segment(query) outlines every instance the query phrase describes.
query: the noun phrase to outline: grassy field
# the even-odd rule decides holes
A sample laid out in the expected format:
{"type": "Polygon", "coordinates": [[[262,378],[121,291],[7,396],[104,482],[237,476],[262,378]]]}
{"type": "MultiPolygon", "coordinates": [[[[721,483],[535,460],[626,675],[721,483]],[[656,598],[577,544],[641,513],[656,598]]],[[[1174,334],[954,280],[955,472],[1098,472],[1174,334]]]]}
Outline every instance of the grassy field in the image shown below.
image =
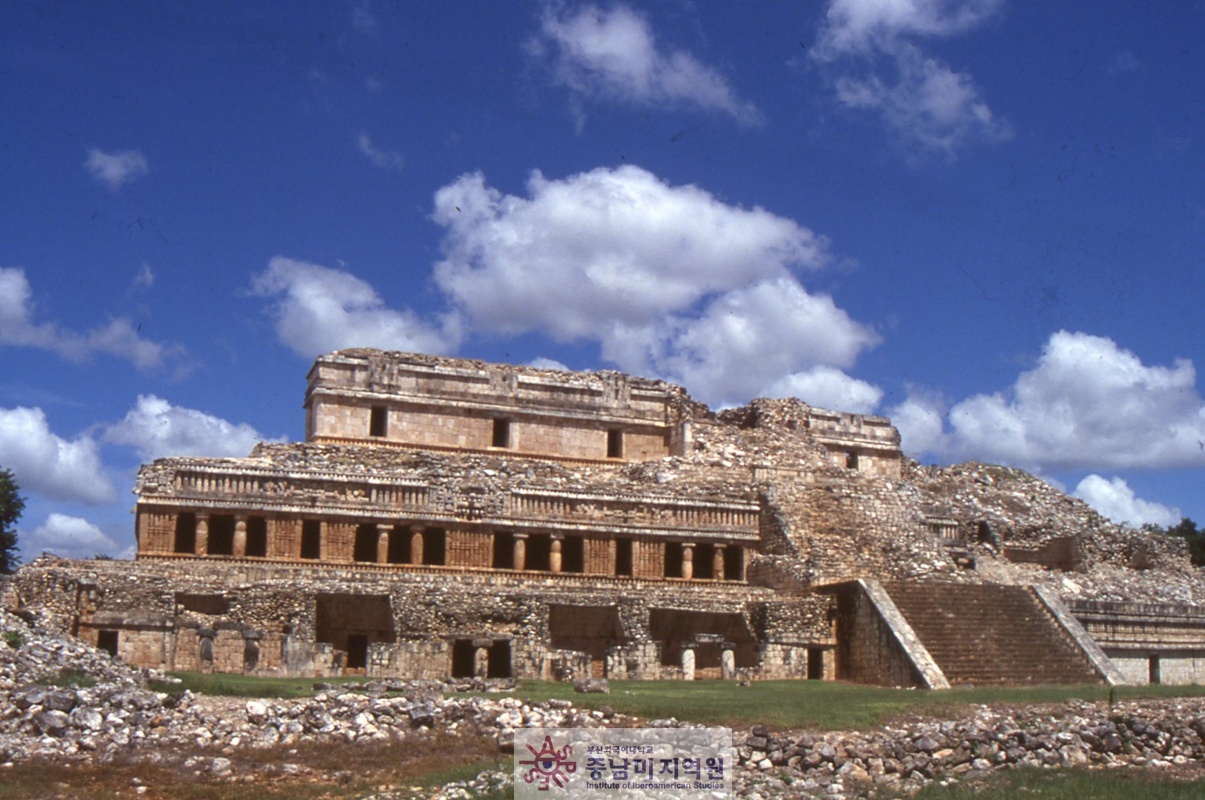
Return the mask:
{"type": "MultiPolygon", "coordinates": [[[[608,706],[618,713],[649,719],[673,717],[694,722],[740,726],[763,724],[780,729],[805,728],[825,730],[868,729],[893,718],[912,714],[939,715],[967,705],[1000,703],[1024,704],[1055,703],[1075,699],[1098,701],[1109,700],[1111,689],[1097,685],[1018,688],[982,687],[932,691],[894,689],[834,682],[764,681],[745,687],[722,681],[612,681],[610,694],[576,694],[571,684],[552,682],[523,682],[513,694],[533,703],[556,698],[570,700],[579,707],[594,708],[608,706]]],[[[170,693],[188,689],[198,694],[271,698],[312,697],[316,680],[311,678],[264,678],[230,674],[177,673],[172,676],[181,682],[158,684],[153,688],[170,693]]],[[[1112,689],[1114,699],[1205,696],[1205,686],[1143,686],[1112,689]]],[[[346,685],[352,692],[363,679],[327,679],[320,682],[346,685]]]]}
{"type": "MultiPolygon", "coordinates": [[[[807,728],[824,730],[865,729],[877,726],[892,718],[913,714],[934,715],[946,713],[965,705],[998,703],[1029,704],[1062,702],[1072,699],[1108,701],[1111,690],[1098,685],[1019,688],[984,687],[937,691],[905,690],[832,682],[766,681],[743,687],[718,681],[676,682],[625,681],[611,683],[611,694],[575,694],[571,685],[562,683],[524,682],[515,694],[531,702],[561,697],[586,708],[608,706],[617,712],[645,718],[668,718],[738,727],[761,723],[777,729],[807,728]]],[[[1118,687],[1114,692],[1115,699],[1205,695],[1205,687],[1154,686],[1150,687],[1118,687]]]]}

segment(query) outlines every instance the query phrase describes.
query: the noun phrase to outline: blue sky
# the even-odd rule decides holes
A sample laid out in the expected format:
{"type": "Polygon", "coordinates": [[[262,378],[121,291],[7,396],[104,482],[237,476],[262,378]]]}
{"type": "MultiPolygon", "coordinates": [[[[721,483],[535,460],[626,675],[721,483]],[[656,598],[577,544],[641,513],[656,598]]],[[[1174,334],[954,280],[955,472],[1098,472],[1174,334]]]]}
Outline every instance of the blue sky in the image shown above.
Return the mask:
{"type": "Polygon", "coordinates": [[[582,369],[611,368],[677,381],[714,407],[791,394],[823,407],[893,416],[908,454],[928,464],[980,460],[1026,467],[1129,523],[1205,519],[1205,407],[1196,370],[1205,360],[1201,323],[1205,237],[1205,3],[1053,3],[939,0],[833,0],[828,3],[213,3],[2,3],[0,16],[0,464],[13,470],[29,501],[19,529],[25,555],[126,553],[133,543],[132,490],[138,463],[167,454],[245,455],[257,439],[302,439],[304,378],[315,354],[362,345],[582,369]]]}

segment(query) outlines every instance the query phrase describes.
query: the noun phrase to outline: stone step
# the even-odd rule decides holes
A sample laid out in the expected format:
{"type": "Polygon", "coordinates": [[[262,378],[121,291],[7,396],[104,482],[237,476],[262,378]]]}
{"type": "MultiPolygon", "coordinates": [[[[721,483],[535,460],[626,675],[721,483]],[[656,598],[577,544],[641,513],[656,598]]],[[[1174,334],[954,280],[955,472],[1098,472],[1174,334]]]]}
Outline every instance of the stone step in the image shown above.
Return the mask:
{"type": "Polygon", "coordinates": [[[1028,588],[1019,586],[935,584],[891,584],[884,587],[951,683],[1082,683],[1100,680],[1086,659],[1061,630],[1028,588]]]}

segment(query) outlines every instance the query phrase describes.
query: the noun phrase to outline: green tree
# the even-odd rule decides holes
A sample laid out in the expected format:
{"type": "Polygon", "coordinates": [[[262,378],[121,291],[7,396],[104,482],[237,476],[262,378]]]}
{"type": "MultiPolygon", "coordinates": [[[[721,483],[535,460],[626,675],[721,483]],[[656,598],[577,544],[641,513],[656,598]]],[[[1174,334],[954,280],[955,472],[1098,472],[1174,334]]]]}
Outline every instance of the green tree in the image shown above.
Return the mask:
{"type": "Polygon", "coordinates": [[[24,499],[20,496],[18,486],[10,470],[0,470],[0,574],[6,574],[15,571],[18,559],[17,552],[17,537],[15,525],[24,509],[24,499]]]}
{"type": "Polygon", "coordinates": [[[1205,529],[1199,529],[1196,523],[1188,517],[1183,517],[1178,525],[1170,526],[1166,529],[1166,534],[1184,538],[1187,542],[1193,564],[1200,566],[1205,564],[1205,529]]]}

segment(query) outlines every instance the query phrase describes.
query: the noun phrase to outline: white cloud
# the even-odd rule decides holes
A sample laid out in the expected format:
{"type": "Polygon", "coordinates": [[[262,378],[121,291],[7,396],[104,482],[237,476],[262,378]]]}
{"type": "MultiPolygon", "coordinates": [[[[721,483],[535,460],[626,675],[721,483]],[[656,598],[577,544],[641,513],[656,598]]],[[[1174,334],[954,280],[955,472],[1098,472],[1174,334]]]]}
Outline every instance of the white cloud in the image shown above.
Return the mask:
{"type": "Polygon", "coordinates": [[[1074,492],[1074,496],[1083,500],[1099,513],[1113,521],[1136,527],[1149,523],[1165,527],[1177,524],[1183,516],[1179,508],[1172,508],[1136,497],[1134,492],[1122,478],[1115,477],[1110,480],[1092,473],[1081,480],[1074,492]]]}
{"type": "Polygon", "coordinates": [[[235,424],[197,410],[173,406],[167,401],[153,395],[139,395],[135,408],[130,410],[122,421],[108,427],[104,434],[104,441],[133,447],[144,460],[167,456],[245,457],[257,443],[266,439],[257,431],[247,424],[235,424]]]}
{"type": "MultiPolygon", "coordinates": [[[[945,417],[950,430],[934,437],[931,424],[925,442],[939,454],[999,461],[1038,469],[1113,469],[1205,466],[1205,404],[1195,387],[1195,369],[1190,361],[1178,360],[1170,367],[1144,365],[1135,354],[1116,345],[1111,339],[1061,330],[1050,337],[1035,368],[1022,373],[1008,391],[973,396],[954,405],[945,417]]],[[[914,419],[930,419],[939,410],[920,397],[900,407],[914,419]]]]}
{"type": "Polygon", "coordinates": [[[70,442],[52,433],[42,408],[17,407],[13,409],[0,409],[0,465],[12,470],[22,490],[42,495],[54,500],[73,501],[94,504],[110,502],[115,499],[116,493],[102,466],[96,441],[83,434],[70,442]]]}
{"type": "Polygon", "coordinates": [[[253,289],[258,295],[279,298],[272,308],[278,337],[298,354],[308,357],[343,348],[365,347],[434,353],[448,352],[459,342],[459,335],[452,321],[439,330],[409,311],[398,311],[387,308],[383,300],[369,284],[346,272],[277,256],[271,260],[267,270],[254,278],[253,289]]]}
{"type": "Polygon", "coordinates": [[[0,344],[44,348],[75,362],[83,361],[94,353],[103,353],[126,359],[143,370],[161,365],[167,357],[179,353],[179,348],[142,338],[129,320],[125,318],[112,319],[105,325],[84,334],[63,330],[53,323],[34,324],[31,320],[33,313],[30,285],[22,269],[0,267],[0,344]]]}
{"type": "Polygon", "coordinates": [[[52,552],[60,556],[71,558],[90,558],[98,554],[113,555],[120,546],[98,527],[84,519],[52,511],[44,522],[30,533],[22,532],[19,537],[23,550],[28,553],[52,552]]]}
{"type": "Polygon", "coordinates": [[[542,22],[542,38],[533,43],[532,50],[542,56],[552,49],[553,73],[556,81],[583,95],[642,105],[677,103],[725,113],[744,123],[758,123],[762,117],[754,105],[739,100],[725,78],[684,51],[659,51],[647,18],[622,4],[606,11],[589,4],[565,15],[548,10],[542,22]]]}
{"type": "Polygon", "coordinates": [[[863,381],[851,377],[835,367],[817,366],[805,371],[794,373],[778,380],[760,394],[770,397],[797,397],[811,405],[827,409],[866,414],[872,413],[876,409],[883,394],[881,389],[863,381]]]}
{"type": "Polygon", "coordinates": [[[540,369],[545,369],[565,371],[570,370],[567,366],[561,362],[547,357],[538,357],[529,362],[529,366],[540,369]]]}
{"type": "Polygon", "coordinates": [[[132,181],[149,173],[149,167],[146,157],[140,152],[135,150],[107,153],[95,148],[89,150],[85,166],[94,179],[106,185],[111,190],[115,191],[132,181]]]}
{"type": "Polygon", "coordinates": [[[888,413],[901,435],[901,448],[905,454],[915,457],[923,453],[945,453],[950,451],[945,442],[946,435],[943,429],[946,409],[939,397],[925,394],[913,389],[909,397],[902,403],[890,409],[888,413]]]}
{"type": "Polygon", "coordinates": [[[970,140],[997,141],[1011,136],[1011,125],[995,116],[970,75],[958,72],[909,41],[907,37],[945,37],[962,34],[980,25],[996,13],[1002,4],[997,0],[901,0],[892,3],[879,0],[832,0],[811,55],[817,62],[827,67],[838,101],[846,107],[878,113],[904,142],[930,151],[951,154],[970,140]]]}
{"type": "Polygon", "coordinates": [[[154,284],[155,276],[149,264],[142,262],[139,271],[135,277],[133,284],[133,288],[149,288],[154,284]]]}
{"type": "Polygon", "coordinates": [[[376,147],[369,136],[362,132],[358,135],[357,144],[359,151],[369,159],[378,168],[390,170],[403,170],[406,161],[400,152],[383,150],[376,147]]]}
{"type": "Polygon", "coordinates": [[[683,383],[709,403],[743,402],[781,377],[820,366],[848,367],[877,337],[838,308],[829,296],[808,294],[794,272],[822,268],[828,261],[826,240],[807,229],[763,209],[731,207],[695,186],[672,187],[636,166],[615,169],[599,169],[560,180],[548,180],[536,171],[528,182],[528,198],[507,195],[487,186],[481,174],[466,175],[437,192],[434,219],[446,228],[445,257],[435,268],[435,280],[472,329],[507,334],[540,331],[562,341],[589,339],[600,343],[604,358],[628,372],[659,375],[683,383]]]}

